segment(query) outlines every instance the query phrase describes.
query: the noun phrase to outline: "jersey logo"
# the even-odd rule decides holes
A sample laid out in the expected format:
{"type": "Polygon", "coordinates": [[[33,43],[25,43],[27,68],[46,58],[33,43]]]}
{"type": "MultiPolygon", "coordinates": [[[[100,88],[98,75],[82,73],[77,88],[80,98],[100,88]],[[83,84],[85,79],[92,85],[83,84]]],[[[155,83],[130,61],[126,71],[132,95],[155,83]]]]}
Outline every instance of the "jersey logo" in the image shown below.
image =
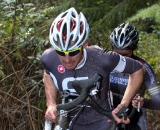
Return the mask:
{"type": "Polygon", "coordinates": [[[63,65],[58,65],[58,70],[60,73],[64,73],[65,71],[65,69],[63,65]]]}
{"type": "Polygon", "coordinates": [[[76,92],[74,88],[73,89],[72,84],[70,87],[69,83],[72,81],[79,80],[84,80],[89,78],[87,77],[75,77],[77,78],[71,77],[70,77],[63,79],[62,83],[63,89],[64,90],[70,90],[70,92],[76,92]]]}

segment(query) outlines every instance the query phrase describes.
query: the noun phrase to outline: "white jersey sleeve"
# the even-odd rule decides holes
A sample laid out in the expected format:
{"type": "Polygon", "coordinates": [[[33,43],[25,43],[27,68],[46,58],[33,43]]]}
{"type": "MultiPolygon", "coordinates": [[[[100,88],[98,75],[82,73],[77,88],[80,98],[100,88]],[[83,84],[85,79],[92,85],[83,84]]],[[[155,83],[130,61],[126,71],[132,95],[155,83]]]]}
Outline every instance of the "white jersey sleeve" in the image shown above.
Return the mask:
{"type": "Polygon", "coordinates": [[[120,54],[120,58],[119,61],[117,65],[114,69],[113,71],[116,72],[123,72],[125,68],[126,64],[126,59],[122,56],[120,54]]]}

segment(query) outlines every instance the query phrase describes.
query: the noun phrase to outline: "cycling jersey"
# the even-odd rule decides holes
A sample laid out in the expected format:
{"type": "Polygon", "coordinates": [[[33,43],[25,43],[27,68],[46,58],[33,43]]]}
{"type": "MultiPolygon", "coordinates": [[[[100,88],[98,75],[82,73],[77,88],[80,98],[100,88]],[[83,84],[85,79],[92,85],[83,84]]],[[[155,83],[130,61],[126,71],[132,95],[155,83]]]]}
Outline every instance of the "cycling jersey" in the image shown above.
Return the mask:
{"type": "MultiPolygon", "coordinates": [[[[125,57],[125,58],[118,54],[114,52],[110,51],[103,51],[102,49],[95,47],[91,46],[89,47],[88,47],[83,50],[83,54],[84,56],[82,60],[74,70],[68,70],[64,68],[59,59],[57,54],[53,48],[47,49],[42,55],[41,60],[44,67],[47,73],[51,76],[56,87],[61,91],[66,90],[70,90],[71,92],[75,92],[75,91],[72,87],[71,81],[76,80],[81,80],[90,78],[97,73],[103,76],[102,85],[102,90],[100,94],[100,100],[99,98],[95,99],[93,96],[93,98],[100,106],[106,110],[110,110],[110,108],[108,100],[108,95],[107,95],[109,88],[109,75],[111,71],[121,72],[128,73],[132,74],[138,70],[142,67],[141,64],[129,58],[125,57]]],[[[106,117],[98,113],[90,107],[86,107],[82,113],[80,115],[76,121],[76,123],[81,124],[89,124],[99,120],[105,119],[106,117]]]]}
{"type": "MultiPolygon", "coordinates": [[[[151,99],[145,99],[144,106],[142,107],[155,110],[157,109],[160,109],[160,88],[159,88],[155,78],[155,76],[152,69],[148,63],[143,59],[134,55],[133,56],[132,58],[142,63],[144,66],[146,70],[146,72],[143,83],[145,84],[146,88],[148,91],[151,97],[151,99]]],[[[125,91],[126,87],[128,83],[129,74],[123,73],[119,73],[111,72],[110,77],[110,88],[113,93],[117,93],[123,95],[125,91]]],[[[143,116],[141,116],[138,123],[142,130],[146,130],[147,129],[146,120],[146,113],[145,109],[142,109],[143,113],[143,116]]]]}

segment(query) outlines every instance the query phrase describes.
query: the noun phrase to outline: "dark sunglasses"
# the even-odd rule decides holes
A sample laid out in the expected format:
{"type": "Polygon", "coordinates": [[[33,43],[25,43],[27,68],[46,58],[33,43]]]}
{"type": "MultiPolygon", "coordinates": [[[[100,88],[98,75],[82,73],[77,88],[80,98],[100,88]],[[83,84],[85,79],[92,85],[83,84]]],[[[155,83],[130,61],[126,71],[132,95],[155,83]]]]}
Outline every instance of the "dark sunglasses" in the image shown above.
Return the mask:
{"type": "Polygon", "coordinates": [[[75,56],[76,55],[81,51],[82,47],[79,47],[79,48],[72,50],[68,51],[64,51],[55,49],[56,53],[60,55],[61,56],[69,55],[70,56],[75,56]]]}

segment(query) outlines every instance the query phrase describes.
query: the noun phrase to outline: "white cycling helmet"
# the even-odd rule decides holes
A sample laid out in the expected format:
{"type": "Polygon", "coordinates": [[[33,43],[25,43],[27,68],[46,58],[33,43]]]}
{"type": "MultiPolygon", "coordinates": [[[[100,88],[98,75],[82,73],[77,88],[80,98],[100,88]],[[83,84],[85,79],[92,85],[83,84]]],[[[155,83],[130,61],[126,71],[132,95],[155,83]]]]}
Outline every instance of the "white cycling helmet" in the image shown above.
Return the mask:
{"type": "Polygon", "coordinates": [[[50,42],[53,47],[53,48],[65,51],[68,50],[72,50],[84,45],[83,44],[86,42],[86,41],[88,37],[89,33],[89,26],[85,17],[83,14],[83,13],[78,14],[76,10],[73,7],[71,8],[57,16],[53,22],[50,28],[50,32],[49,36],[50,42]]]}
{"type": "Polygon", "coordinates": [[[114,47],[118,49],[133,49],[133,50],[137,48],[137,44],[139,40],[138,32],[137,31],[135,27],[130,25],[129,23],[126,24],[122,23],[121,25],[114,29],[110,36],[110,39],[112,47],[114,47]]]}

